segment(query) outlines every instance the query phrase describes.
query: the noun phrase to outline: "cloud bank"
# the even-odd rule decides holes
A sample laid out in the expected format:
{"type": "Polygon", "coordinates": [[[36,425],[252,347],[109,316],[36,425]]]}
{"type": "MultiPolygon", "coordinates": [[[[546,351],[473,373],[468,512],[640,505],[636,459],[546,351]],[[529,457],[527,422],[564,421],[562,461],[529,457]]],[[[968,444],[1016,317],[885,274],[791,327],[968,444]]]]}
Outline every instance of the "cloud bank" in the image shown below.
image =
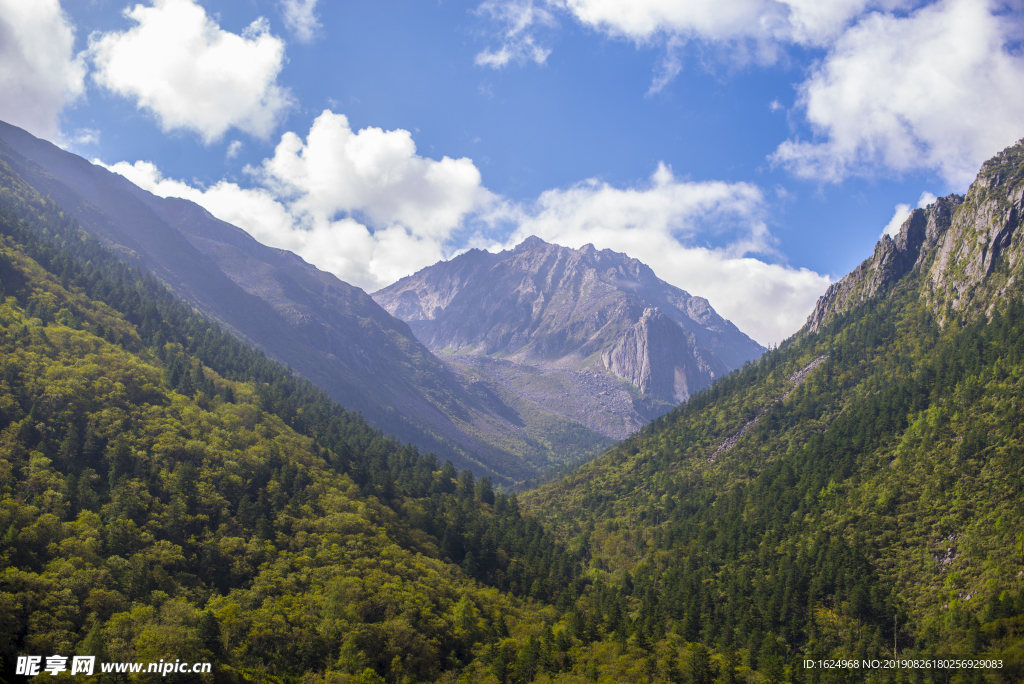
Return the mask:
{"type": "Polygon", "coordinates": [[[409,131],[367,128],[354,132],[345,116],[326,110],[315,120],[305,139],[292,132],[283,135],[272,156],[248,171],[252,188],[224,180],[204,189],[164,176],[153,163],[141,161],[106,166],[154,194],[191,199],[222,219],[244,229],[264,244],[293,251],[314,265],[371,292],[471,246],[495,249],[513,246],[529,235],[576,248],[588,243],[625,252],[651,265],[662,279],[709,299],[719,312],[761,343],[780,341],[797,330],[830,280],[812,271],[763,262],[750,255],[773,253],[771,236],[763,220],[765,199],[759,187],[745,183],[679,181],[668,167],[660,164],[649,180],[634,188],[617,188],[592,180],[542,193],[535,201],[513,204],[484,188],[478,168],[468,159],[431,159],[418,155],[409,131]],[[710,234],[724,239],[726,246],[717,249],[695,244],[710,234]]]}
{"type": "Polygon", "coordinates": [[[91,37],[88,51],[95,68],[93,77],[97,84],[113,92],[136,101],[138,107],[153,114],[164,131],[187,130],[196,132],[208,143],[218,140],[232,127],[264,139],[271,134],[293,102],[290,92],[276,83],[284,62],[284,41],[269,33],[269,24],[263,17],[256,20],[240,35],[223,31],[194,0],[155,0],[152,7],[140,5],[125,10],[124,15],[136,25],[124,32],[111,32],[91,37]]]}

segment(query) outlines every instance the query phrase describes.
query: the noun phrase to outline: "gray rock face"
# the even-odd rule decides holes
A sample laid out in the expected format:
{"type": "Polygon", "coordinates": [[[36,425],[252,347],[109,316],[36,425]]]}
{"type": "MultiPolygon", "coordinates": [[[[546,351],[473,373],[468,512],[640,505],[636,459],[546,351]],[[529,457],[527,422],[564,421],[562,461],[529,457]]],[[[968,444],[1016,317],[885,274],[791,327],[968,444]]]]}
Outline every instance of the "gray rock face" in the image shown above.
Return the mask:
{"type": "Polygon", "coordinates": [[[979,311],[989,311],[1010,285],[1018,279],[1022,267],[1021,256],[1024,251],[1024,235],[1020,229],[1020,219],[1024,209],[1024,139],[986,162],[966,194],[947,231],[937,238],[934,257],[926,264],[929,282],[929,295],[933,308],[943,320],[979,311]]]}
{"type": "MultiPolygon", "coordinates": [[[[648,266],[628,256],[588,245],[576,251],[531,237],[513,249],[494,255],[477,249],[427,268],[373,294],[374,299],[394,315],[406,321],[420,340],[435,352],[448,351],[447,360],[455,364],[471,355],[483,355],[541,369],[609,373],[631,384],[635,396],[633,413],[601,427],[603,434],[621,436],[670,405],[682,401],[726,373],[761,354],[765,350],[714,311],[707,301],[661,281],[648,266]]],[[[622,399],[609,393],[609,404],[622,399]]]]}
{"type": "Polygon", "coordinates": [[[1009,287],[1021,276],[1024,236],[1019,228],[1024,206],[1024,140],[986,161],[965,196],[949,195],[922,209],[913,210],[894,241],[885,235],[877,244],[873,255],[841,280],[833,284],[819,300],[805,327],[809,332],[816,332],[829,321],[870,298],[882,295],[911,273],[922,275],[921,293],[942,325],[951,320],[990,312],[1009,287]]]}
{"type": "Polygon", "coordinates": [[[711,357],[697,344],[693,333],[687,333],[677,324],[656,308],[647,308],[637,323],[625,333],[615,346],[602,352],[601,357],[605,367],[619,377],[629,381],[645,394],[661,397],[671,396],[676,402],[685,401],[693,392],[706,386],[712,380],[725,372],[725,365],[716,357],[711,357]]]}

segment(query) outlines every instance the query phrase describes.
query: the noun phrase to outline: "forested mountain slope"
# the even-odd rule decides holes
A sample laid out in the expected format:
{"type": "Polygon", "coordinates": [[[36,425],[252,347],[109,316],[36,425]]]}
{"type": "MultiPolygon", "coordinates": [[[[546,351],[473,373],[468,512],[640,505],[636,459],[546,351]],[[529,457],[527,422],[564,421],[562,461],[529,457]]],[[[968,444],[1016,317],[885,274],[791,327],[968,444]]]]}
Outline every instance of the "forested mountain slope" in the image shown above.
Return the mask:
{"type": "Polygon", "coordinates": [[[150,273],[203,314],[243,340],[262,348],[273,358],[291,366],[338,401],[381,429],[507,484],[536,476],[552,463],[563,463],[592,455],[610,442],[573,421],[551,416],[533,431],[524,430],[522,421],[502,397],[460,379],[419,342],[404,323],[390,315],[361,290],[315,268],[292,253],[264,246],[240,229],[219,220],[194,203],[180,199],[158,197],[135,186],[126,179],[0,121],[0,157],[20,179],[54,201],[92,235],[116,251],[123,260],[150,273]]]}
{"type": "Polygon", "coordinates": [[[9,673],[16,655],[94,654],[102,661],[154,661],[169,657],[216,663],[216,681],[383,681],[431,681],[447,671],[481,668],[480,653],[538,635],[557,620],[556,611],[525,600],[570,600],[580,566],[536,522],[522,518],[515,499],[493,491],[491,483],[386,437],[304,380],[211,324],[167,292],[156,280],[131,269],[78,229],[73,220],[0,166],[8,180],[0,191],[0,607],[0,654],[9,673]]]}
{"type": "Polygon", "coordinates": [[[679,638],[714,648],[725,681],[745,666],[757,669],[770,681],[870,681],[884,672],[799,671],[803,657],[998,657],[1004,669],[986,673],[937,671],[902,674],[944,681],[1021,681],[1024,677],[1024,307],[1024,232],[1018,228],[1024,193],[1024,144],[1015,145],[986,163],[965,197],[950,196],[912,214],[895,240],[884,237],[872,257],[827,292],[801,332],[761,359],[724,379],[572,475],[530,493],[524,502],[574,547],[585,550],[590,578],[606,588],[593,594],[583,613],[597,631],[644,640],[679,638]]]}
{"type": "Polygon", "coordinates": [[[715,312],[706,299],[694,296],[659,279],[648,266],[623,254],[586,245],[577,250],[530,237],[513,249],[494,254],[474,249],[449,261],[438,262],[371,295],[390,312],[408,323],[419,339],[454,368],[496,388],[512,388],[513,394],[543,410],[559,413],[609,437],[620,439],[742,364],[761,355],[764,349],[715,312]]]}

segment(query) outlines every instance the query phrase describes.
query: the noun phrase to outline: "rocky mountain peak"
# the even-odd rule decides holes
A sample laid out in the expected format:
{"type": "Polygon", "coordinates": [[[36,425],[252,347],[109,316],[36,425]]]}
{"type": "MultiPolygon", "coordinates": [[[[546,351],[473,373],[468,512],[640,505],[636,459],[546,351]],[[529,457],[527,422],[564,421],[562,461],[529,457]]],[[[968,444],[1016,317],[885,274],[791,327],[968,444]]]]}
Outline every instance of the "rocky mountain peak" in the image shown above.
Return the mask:
{"type": "Polygon", "coordinates": [[[1019,228],[1021,214],[1024,210],[1024,139],[987,161],[972,184],[950,224],[950,229],[937,240],[935,254],[928,268],[929,295],[933,308],[943,320],[981,311],[989,311],[1009,285],[1019,276],[1024,239],[1019,228]]]}
{"type": "Polygon", "coordinates": [[[1019,226],[1024,207],[1024,143],[1024,139],[985,162],[965,196],[951,194],[922,209],[915,209],[904,223],[895,239],[884,236],[876,245],[873,255],[841,280],[833,284],[819,300],[804,329],[815,333],[829,320],[870,298],[884,293],[909,274],[917,272],[924,276],[922,293],[942,323],[954,318],[991,311],[1008,286],[1014,282],[1024,265],[1021,259],[1024,243],[1019,226]]]}
{"type": "MultiPolygon", "coordinates": [[[[374,299],[397,317],[407,321],[419,339],[452,363],[474,363],[474,372],[483,372],[480,358],[501,359],[504,366],[486,364],[487,372],[548,373],[562,374],[558,385],[564,393],[590,386],[572,373],[626,380],[636,394],[670,406],[763,352],[760,346],[715,312],[706,299],[694,296],[659,279],[649,267],[633,257],[589,244],[577,250],[545,242],[534,235],[508,251],[469,258],[468,254],[429,267],[373,294],[374,299]]],[[[636,408],[632,398],[627,404],[635,414],[626,421],[633,428],[664,409],[636,408]]],[[[629,395],[627,390],[614,383],[603,391],[608,396],[629,395]]],[[[617,436],[625,434],[618,428],[603,433],[617,436]]],[[[590,416],[573,416],[586,424],[590,416]]]]}
{"type": "Polygon", "coordinates": [[[512,252],[522,252],[550,246],[551,245],[535,235],[531,235],[523,240],[520,244],[513,248],[512,252]]]}

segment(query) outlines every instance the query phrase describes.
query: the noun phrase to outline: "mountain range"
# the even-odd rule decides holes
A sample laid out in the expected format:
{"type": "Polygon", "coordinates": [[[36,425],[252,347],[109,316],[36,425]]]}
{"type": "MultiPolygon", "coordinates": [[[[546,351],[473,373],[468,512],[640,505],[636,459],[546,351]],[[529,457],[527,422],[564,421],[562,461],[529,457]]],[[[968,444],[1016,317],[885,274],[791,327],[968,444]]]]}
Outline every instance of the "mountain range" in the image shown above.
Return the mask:
{"type": "MultiPolygon", "coordinates": [[[[127,267],[125,245],[91,237],[68,208],[34,189],[50,178],[3,147],[35,185],[0,158],[0,656],[9,673],[33,656],[56,669],[72,653],[106,663],[211,662],[210,675],[171,674],[169,681],[301,681],[309,684],[658,682],[704,684],[883,682],[1011,683],[1024,680],[1024,235],[1024,140],[987,162],[965,196],[951,195],[912,213],[895,238],[883,237],[869,258],[825,294],[797,335],[716,381],[569,474],[518,495],[389,436],[167,289],[157,260],[144,271],[127,267]]],[[[586,346],[603,327],[584,318],[579,335],[547,336],[545,320],[578,320],[570,308],[538,296],[516,274],[526,311],[492,334],[432,326],[464,295],[432,299],[411,287],[427,317],[419,334],[465,345],[453,354],[523,364],[589,360],[591,372],[610,374],[616,341],[586,346]]],[[[532,242],[517,249],[532,260],[572,261],[587,283],[591,253],[532,242]]],[[[619,319],[632,327],[659,305],[624,299],[641,317],[619,319]]],[[[483,279],[477,301],[505,307],[483,279]]],[[[615,275],[590,287],[619,298],[615,275]]],[[[101,674],[100,681],[143,681],[147,674],[101,674]]]]}
{"type": "MultiPolygon", "coordinates": [[[[609,357],[605,365],[627,383],[585,369],[586,363],[563,363],[555,373],[552,365],[509,365],[496,359],[474,357],[475,365],[442,362],[423,344],[405,322],[389,314],[366,293],[310,265],[291,252],[268,247],[188,200],[155,196],[122,177],[0,121],[0,159],[39,193],[53,199],[87,231],[115,250],[128,263],[149,272],[205,316],[284,363],[383,430],[507,485],[536,477],[550,466],[581,461],[595,454],[761,350],[762,349],[712,312],[706,301],[671,288],[638,262],[606,253],[594,256],[620,271],[618,285],[606,274],[595,291],[576,291],[570,317],[549,316],[542,331],[548,344],[562,334],[577,356],[587,324],[579,326],[581,319],[610,318],[589,344],[609,357]],[[624,296],[627,287],[640,287],[652,301],[624,296]]],[[[505,333],[459,307],[460,298],[444,320],[465,335],[492,338],[505,333]]],[[[492,314],[499,317],[519,290],[492,293],[492,314]]],[[[545,296],[572,297],[568,279],[545,296]]],[[[578,274],[593,278],[592,264],[578,274]]],[[[483,253],[464,256],[455,268],[483,253]]],[[[534,254],[524,246],[516,254],[534,254]]]]}

